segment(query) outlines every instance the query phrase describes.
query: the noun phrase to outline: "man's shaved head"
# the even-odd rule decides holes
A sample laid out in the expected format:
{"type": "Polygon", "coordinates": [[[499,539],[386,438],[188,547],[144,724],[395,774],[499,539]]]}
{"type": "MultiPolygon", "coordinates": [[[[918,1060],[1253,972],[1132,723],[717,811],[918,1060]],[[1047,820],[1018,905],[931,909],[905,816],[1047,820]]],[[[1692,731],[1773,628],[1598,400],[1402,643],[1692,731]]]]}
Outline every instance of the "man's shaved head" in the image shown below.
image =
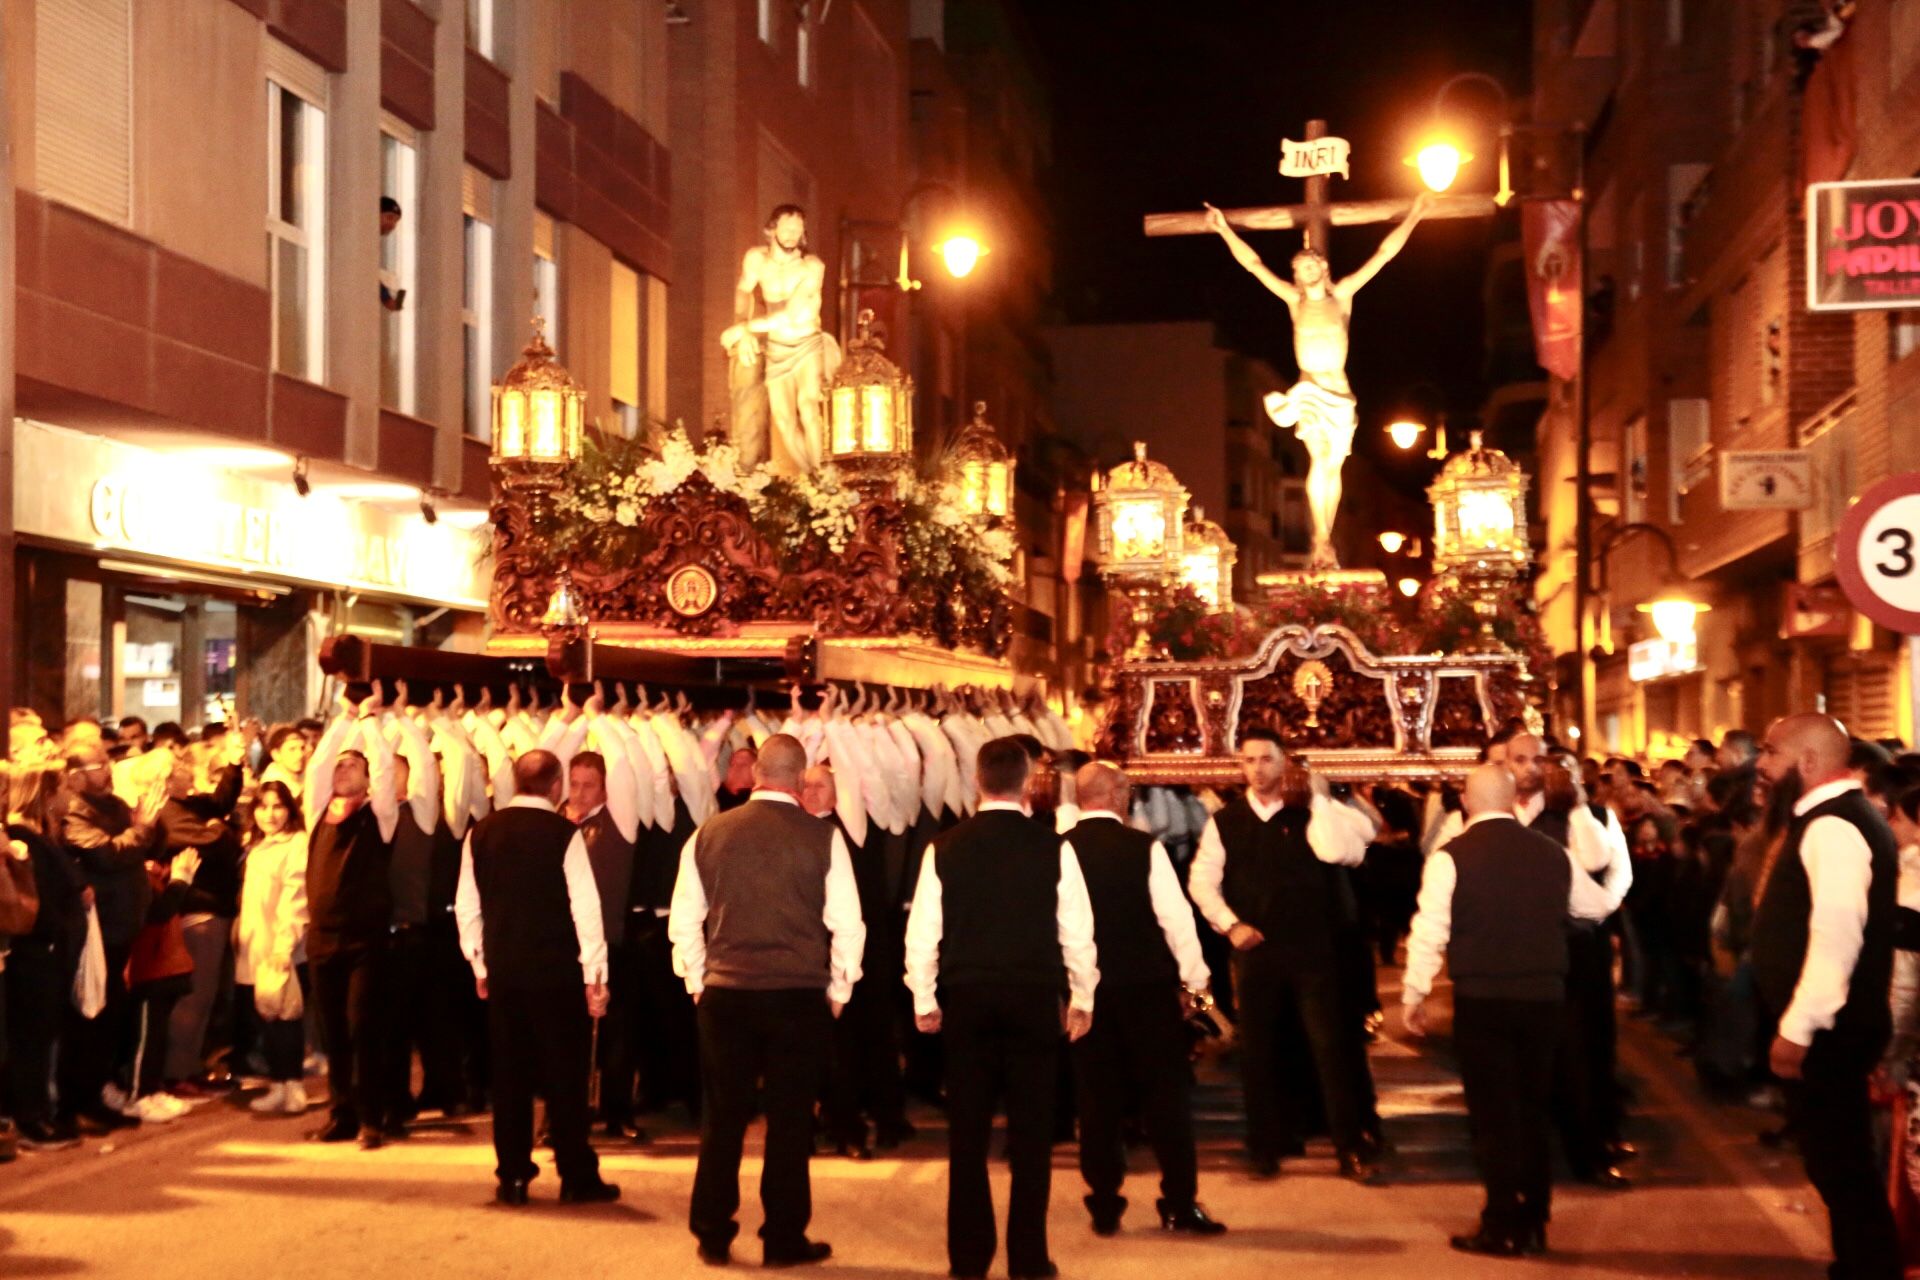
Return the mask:
{"type": "Polygon", "coordinates": [[[1075,775],[1076,794],[1082,810],[1100,809],[1125,815],[1130,800],[1131,782],[1127,774],[1115,764],[1105,761],[1092,761],[1080,768],[1075,775]]]}
{"type": "Polygon", "coordinates": [[[807,760],[805,748],[796,737],[785,733],[772,736],[761,746],[754,770],[756,786],[793,793],[797,793],[802,789],[807,760]]]}
{"type": "Polygon", "coordinates": [[[1477,767],[1468,774],[1463,795],[1463,805],[1469,818],[1491,813],[1511,815],[1515,806],[1516,788],[1513,776],[1505,767],[1498,764],[1490,764],[1477,767]]]}
{"type": "Polygon", "coordinates": [[[1847,775],[1852,743],[1843,726],[1831,716],[1814,713],[1802,713],[1778,719],[1767,731],[1759,759],[1759,769],[1770,783],[1778,783],[1797,772],[1802,788],[1817,786],[1847,775]]]}

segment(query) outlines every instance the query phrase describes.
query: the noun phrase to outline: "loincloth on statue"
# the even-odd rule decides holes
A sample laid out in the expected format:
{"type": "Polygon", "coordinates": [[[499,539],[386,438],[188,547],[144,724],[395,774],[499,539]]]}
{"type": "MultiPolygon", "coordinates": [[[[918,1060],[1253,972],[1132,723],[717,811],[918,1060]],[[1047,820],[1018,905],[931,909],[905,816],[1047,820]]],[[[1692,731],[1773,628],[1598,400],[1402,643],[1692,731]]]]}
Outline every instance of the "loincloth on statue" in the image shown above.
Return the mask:
{"type": "Polygon", "coordinates": [[[1268,414],[1277,425],[1293,428],[1297,436],[1313,456],[1325,454],[1343,457],[1349,452],[1357,423],[1357,403],[1354,397],[1334,392],[1304,378],[1285,393],[1269,392],[1264,401],[1268,414]]]}
{"type": "Polygon", "coordinates": [[[831,379],[841,363],[841,349],[833,337],[823,332],[816,332],[790,344],[768,336],[764,339],[765,352],[764,381],[769,384],[786,379],[817,375],[823,382],[831,379]]]}

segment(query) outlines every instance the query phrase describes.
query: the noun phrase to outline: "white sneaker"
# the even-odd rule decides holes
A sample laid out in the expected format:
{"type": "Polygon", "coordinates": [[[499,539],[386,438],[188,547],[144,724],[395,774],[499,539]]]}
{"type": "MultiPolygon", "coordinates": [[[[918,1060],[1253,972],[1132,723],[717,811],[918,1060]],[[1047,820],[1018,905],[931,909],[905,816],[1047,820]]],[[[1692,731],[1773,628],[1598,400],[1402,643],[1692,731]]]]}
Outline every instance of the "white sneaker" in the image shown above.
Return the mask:
{"type": "Polygon", "coordinates": [[[287,1091],[284,1083],[276,1081],[272,1083],[262,1096],[253,1100],[249,1105],[251,1110],[261,1113],[282,1112],[285,1108],[287,1091]]]}
{"type": "Polygon", "coordinates": [[[178,1119],[185,1113],[177,1101],[164,1094],[155,1094],[142,1097],[127,1105],[126,1113],[137,1117],[145,1123],[167,1123],[178,1119]]]}
{"type": "Polygon", "coordinates": [[[302,1114],[309,1105],[304,1085],[301,1081],[291,1081],[286,1084],[284,1094],[284,1109],[287,1114],[302,1114]]]}
{"type": "Polygon", "coordinates": [[[114,1083],[109,1083],[103,1086],[101,1093],[101,1101],[108,1109],[125,1114],[129,1113],[130,1098],[127,1093],[114,1083]]]}
{"type": "Polygon", "coordinates": [[[304,1074],[309,1077],[326,1074],[328,1066],[327,1055],[316,1051],[308,1054],[304,1060],[303,1065],[304,1074]]]}

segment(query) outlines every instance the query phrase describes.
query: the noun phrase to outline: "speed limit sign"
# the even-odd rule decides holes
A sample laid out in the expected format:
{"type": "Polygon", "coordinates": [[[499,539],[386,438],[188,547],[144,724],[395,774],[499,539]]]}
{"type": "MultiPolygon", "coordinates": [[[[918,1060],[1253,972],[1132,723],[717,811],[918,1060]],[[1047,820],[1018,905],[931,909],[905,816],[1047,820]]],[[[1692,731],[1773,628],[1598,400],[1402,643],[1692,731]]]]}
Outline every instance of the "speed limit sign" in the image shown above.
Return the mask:
{"type": "Polygon", "coordinates": [[[1848,599],[1861,613],[1893,631],[1920,636],[1920,471],[1889,477],[1868,489],[1845,513],[1835,540],[1836,575],[1848,599]]]}

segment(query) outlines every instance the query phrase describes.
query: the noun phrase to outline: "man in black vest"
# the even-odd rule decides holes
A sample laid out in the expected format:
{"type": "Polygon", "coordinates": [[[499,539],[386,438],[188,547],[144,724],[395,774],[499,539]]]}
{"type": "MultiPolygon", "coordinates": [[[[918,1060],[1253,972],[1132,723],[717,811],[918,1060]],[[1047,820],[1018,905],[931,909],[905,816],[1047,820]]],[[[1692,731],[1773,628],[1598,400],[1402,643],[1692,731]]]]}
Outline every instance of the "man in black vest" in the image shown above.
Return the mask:
{"type": "Polygon", "coordinates": [[[1204,916],[1235,948],[1234,988],[1248,1130],[1248,1154],[1258,1176],[1274,1176],[1282,1153],[1300,1150],[1302,1127],[1281,1076],[1282,1019],[1296,1009],[1312,1055],[1342,1176],[1371,1185],[1379,1180],[1376,1142],[1367,1131],[1365,1100],[1372,1085],[1360,1026],[1341,987],[1337,933],[1342,905],[1332,869],[1361,863],[1375,826],[1364,814],[1315,791],[1305,764],[1286,756],[1277,734],[1258,726],[1242,732],[1239,751],[1249,790],[1214,815],[1203,832],[1189,876],[1189,892],[1204,916]]]}
{"type": "Polygon", "coordinates": [[[1897,1277],[1902,1274],[1898,1242],[1882,1169],[1876,1167],[1868,1081],[1891,1034],[1889,999],[1898,870],[1897,841],[1848,770],[1849,739],[1840,724],[1824,715],[1801,714],[1777,721],[1766,734],[1758,769],[1770,786],[1799,790],[1787,836],[1766,879],[1753,922],[1752,963],[1760,997],[1778,1019],[1769,1065],[1786,1084],[1789,1124],[1799,1142],[1808,1175],[1829,1208],[1836,1277],[1897,1277]]]}
{"type": "Polygon", "coordinates": [[[1098,982],[1091,907],[1078,860],[1049,828],[1034,820],[1023,804],[1032,763],[1019,742],[1000,737],[981,746],[976,766],[980,804],[976,815],[937,837],[922,863],[907,927],[906,978],[913,995],[917,1028],[927,1034],[944,1032],[949,1120],[948,1253],[952,1277],[983,1277],[998,1248],[987,1161],[997,1091],[1004,1090],[1007,1119],[1006,1151],[1012,1179],[1007,1229],[1009,1276],[1014,1280],[1054,1277],[1046,1230],[1059,1043],[1063,1026],[1071,1042],[1083,1038],[1092,1025],[1094,990],[1098,982]],[[1071,994],[1064,1014],[1059,1003],[1063,988],[1071,994]]]}
{"type": "MultiPolygon", "coordinates": [[[[1633,1148],[1620,1139],[1621,1111],[1617,1081],[1613,941],[1604,918],[1594,920],[1570,919],[1563,1032],[1556,1052],[1552,1109],[1574,1179],[1604,1190],[1626,1190],[1632,1185],[1617,1165],[1633,1148]]],[[[1623,832],[1594,813],[1575,774],[1549,760],[1546,743],[1540,736],[1521,731],[1508,738],[1494,753],[1494,762],[1504,763],[1516,786],[1515,814],[1519,821],[1568,850],[1580,874],[1603,888],[1615,911],[1632,885],[1632,867],[1623,832]]]]}
{"type": "Polygon", "coordinates": [[[464,848],[456,907],[463,945],[489,1016],[497,1199],[505,1205],[525,1205],[537,1166],[532,1162],[534,1093],[546,1100],[546,1122],[561,1181],[560,1200],[571,1204],[617,1200],[619,1188],[602,1181],[590,1142],[587,1097],[592,1019],[604,1016],[608,1002],[606,949],[600,903],[585,843],[579,831],[558,809],[562,793],[561,761],[553,753],[536,748],[514,762],[515,798],[472,828],[464,848]]]}
{"type": "Polygon", "coordinates": [[[837,829],[800,808],[806,750],[792,735],[775,734],[763,743],[755,767],[755,788],[745,804],[710,818],[684,845],[669,920],[675,967],[696,1003],[704,1094],[700,1151],[688,1220],[703,1261],[728,1262],[739,1201],[738,1175],[745,1131],[754,1117],[758,1083],[767,1122],[762,1193],[764,1261],[772,1267],[819,1262],[832,1255],[830,1244],[809,1239],[812,1107],[825,1075],[832,1019],[843,1011],[859,978],[865,934],[849,853],[837,829]]]}
{"type": "Polygon", "coordinates": [[[1125,772],[1109,762],[1090,762],[1076,771],[1075,790],[1081,818],[1066,837],[1086,880],[1095,923],[1095,945],[1101,960],[1101,1019],[1072,1050],[1078,1083],[1080,1168],[1091,1192],[1085,1199],[1097,1235],[1117,1234],[1127,1202],[1120,1194],[1127,1166],[1122,1127],[1130,1102],[1137,1099],[1161,1172],[1160,1222],[1168,1230],[1215,1236],[1226,1229],[1197,1205],[1197,1166],[1190,1100],[1191,1084],[1183,1003],[1209,994],[1210,974],[1201,954],[1193,913],[1166,852],[1157,840],[1125,825],[1132,786],[1125,772]]]}
{"type": "MultiPolygon", "coordinates": [[[[611,777],[607,758],[596,750],[575,753],[568,767],[567,816],[576,823],[584,841],[600,901],[608,954],[609,1006],[599,1030],[600,1110],[608,1136],[645,1144],[648,1135],[634,1123],[634,1089],[639,1000],[625,938],[640,825],[632,790],[631,765],[620,759],[611,777]]],[[[597,692],[588,704],[589,713],[597,713],[597,692]]]]}
{"type": "Polygon", "coordinates": [[[1454,1038],[1469,1115],[1475,1159],[1487,1192],[1479,1230],[1451,1238],[1454,1249],[1506,1258],[1544,1250],[1551,1191],[1548,1103],[1568,970],[1567,919],[1602,920],[1618,904],[1580,869],[1565,847],[1515,820],[1515,780],[1503,766],[1489,763],[1469,774],[1464,799],[1468,819],[1465,831],[1427,858],[1403,983],[1404,1019],[1411,1035],[1426,1034],[1425,1002],[1448,955],[1454,987],[1454,1038]]]}
{"type": "Polygon", "coordinates": [[[377,722],[384,692],[376,685],[374,694],[342,713],[355,721],[344,734],[328,734],[309,766],[306,796],[315,818],[309,839],[306,886],[309,909],[308,954],[315,1001],[327,1048],[331,1114],[329,1124],[314,1136],[327,1143],[360,1139],[363,1148],[376,1148],[402,1131],[389,1112],[382,1016],[390,997],[388,962],[392,916],[391,860],[399,813],[393,752],[377,722]]]}

